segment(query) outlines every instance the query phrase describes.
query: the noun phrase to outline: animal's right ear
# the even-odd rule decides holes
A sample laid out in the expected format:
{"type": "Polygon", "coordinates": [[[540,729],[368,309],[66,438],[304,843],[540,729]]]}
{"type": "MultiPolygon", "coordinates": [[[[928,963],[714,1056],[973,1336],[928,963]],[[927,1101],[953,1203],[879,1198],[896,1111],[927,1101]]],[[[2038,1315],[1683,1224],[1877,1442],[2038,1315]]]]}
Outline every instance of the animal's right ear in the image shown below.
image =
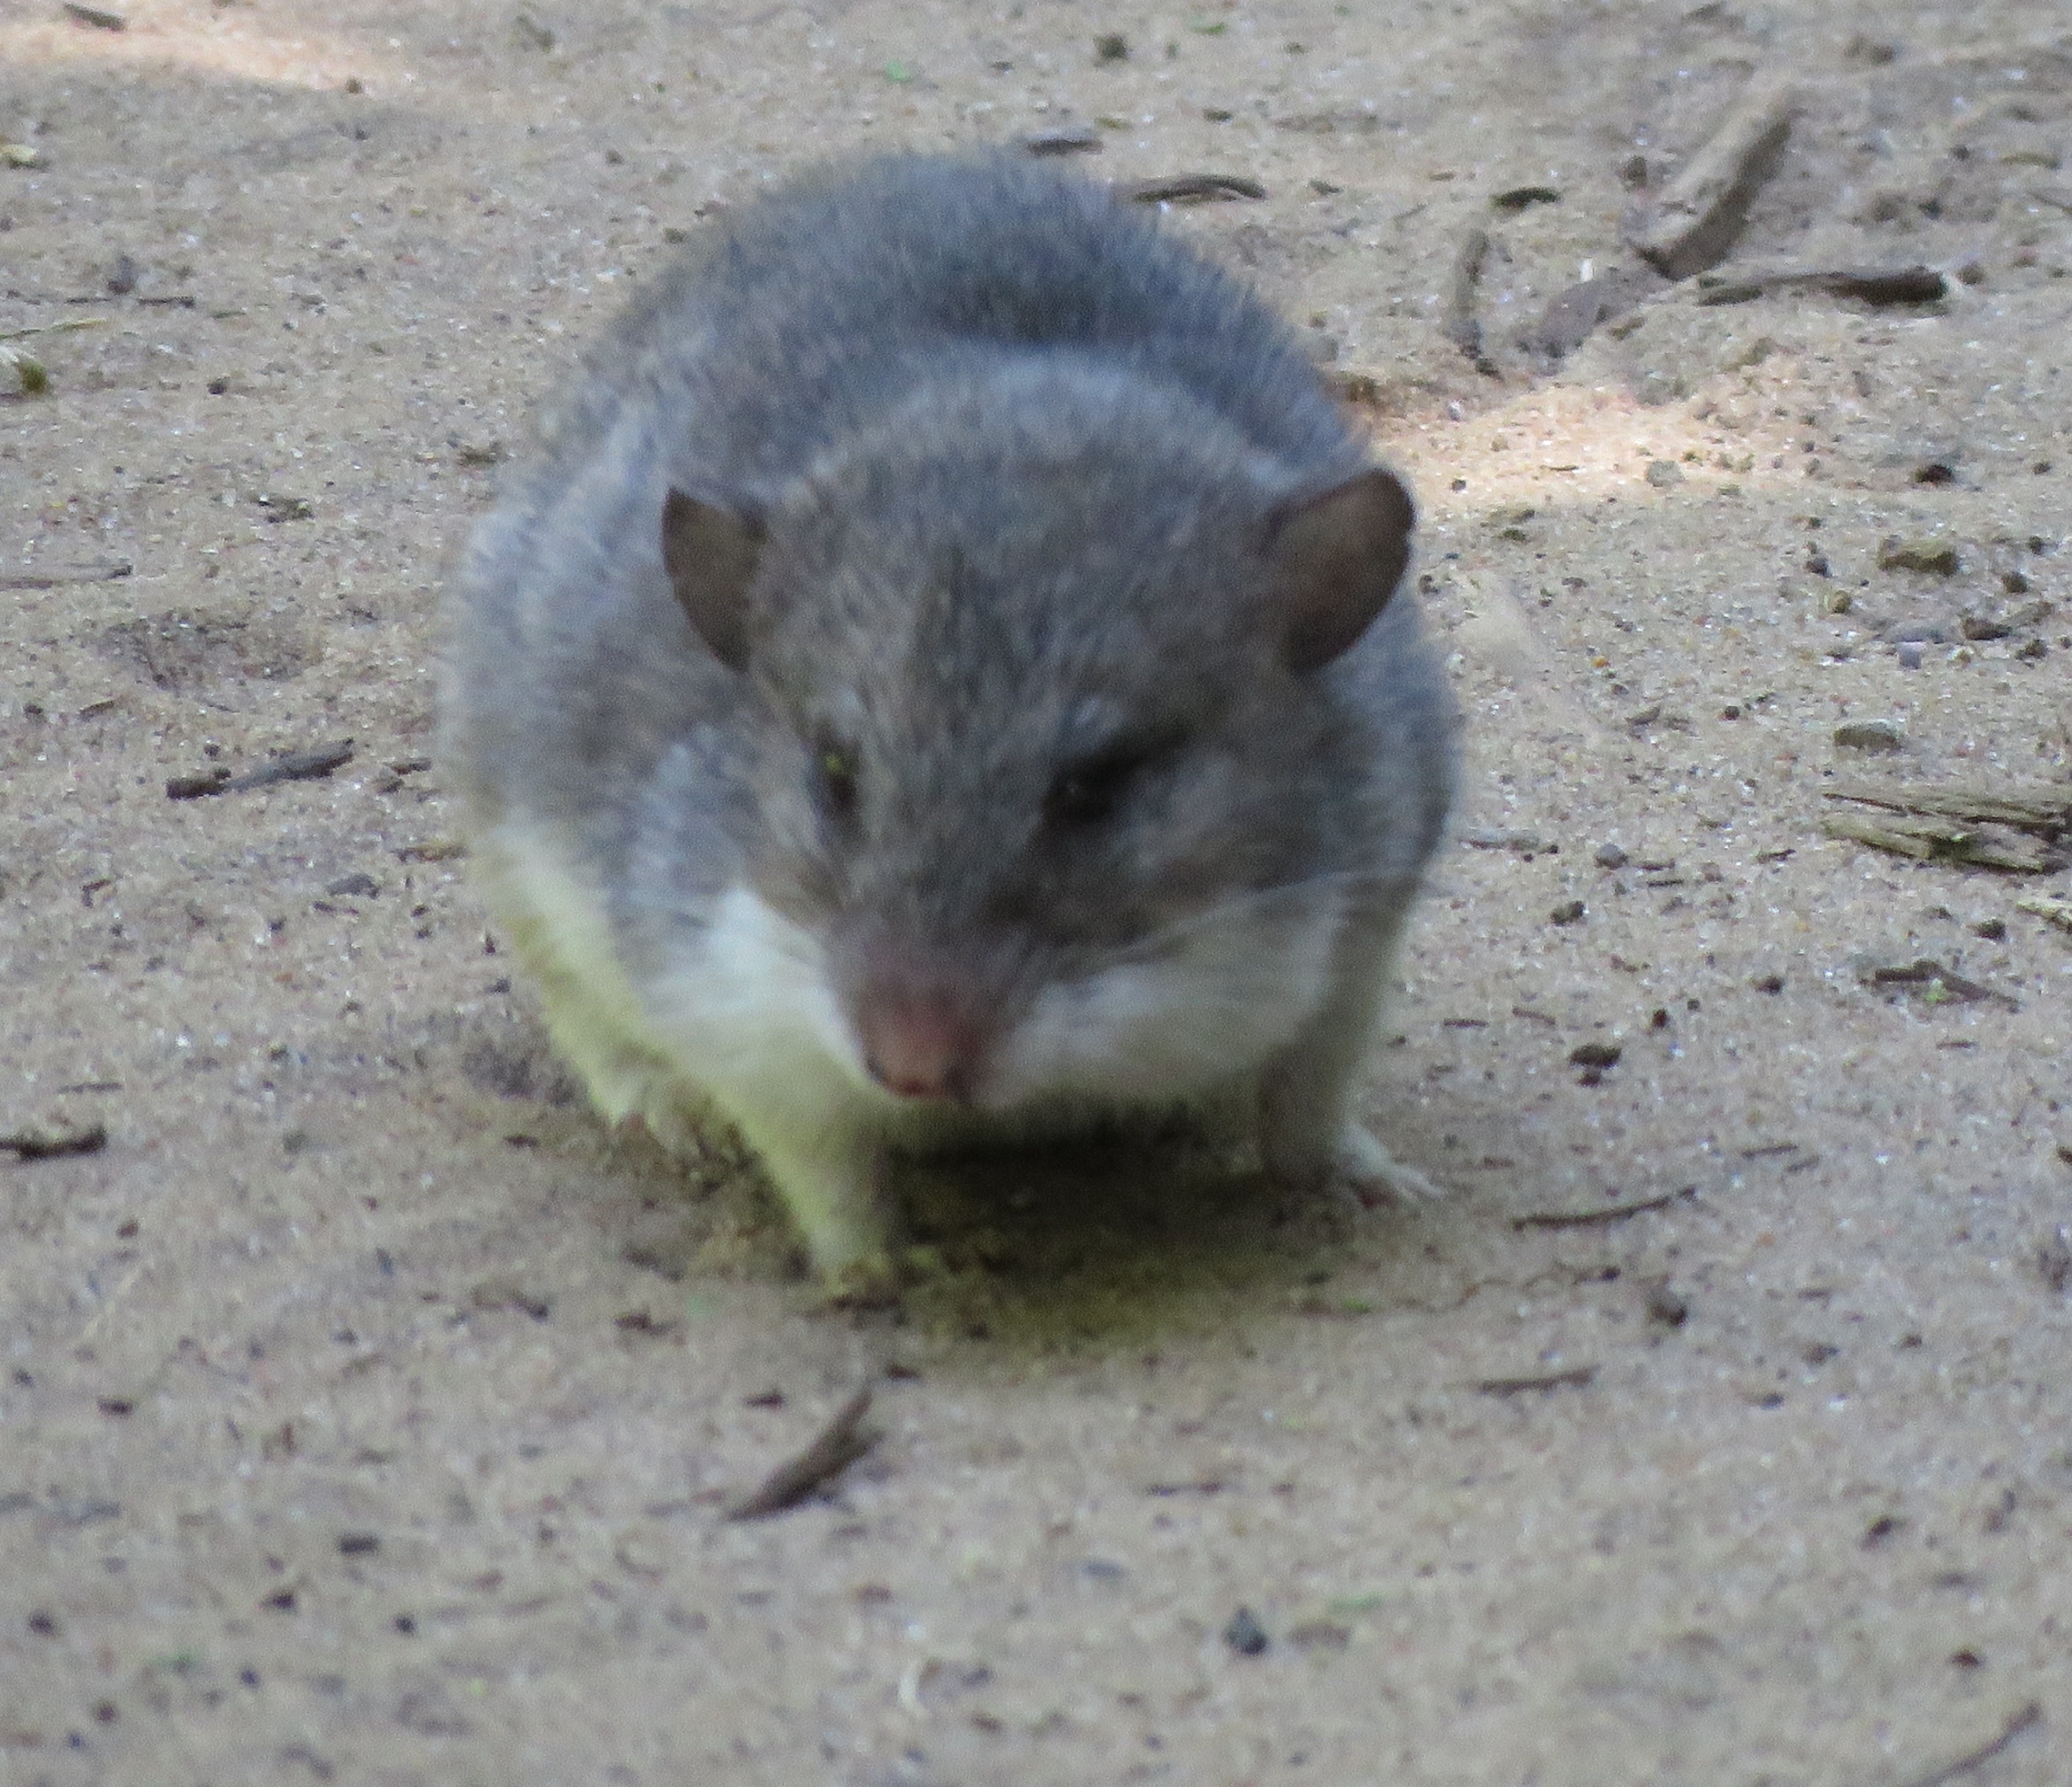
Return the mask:
{"type": "Polygon", "coordinates": [[[747,596],[766,536],[760,521],[741,512],[705,502],[672,488],[665,500],[661,527],[662,557],[678,601],[698,634],[720,662],[738,672],[744,668],[747,659],[747,596]]]}

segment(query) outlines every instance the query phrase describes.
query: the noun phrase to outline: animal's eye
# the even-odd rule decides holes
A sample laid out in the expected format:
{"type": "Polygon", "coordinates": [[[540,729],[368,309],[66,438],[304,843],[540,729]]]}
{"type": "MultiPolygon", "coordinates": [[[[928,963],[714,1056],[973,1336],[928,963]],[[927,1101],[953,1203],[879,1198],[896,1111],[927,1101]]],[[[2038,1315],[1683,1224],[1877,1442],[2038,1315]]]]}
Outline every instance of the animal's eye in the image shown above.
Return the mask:
{"type": "Polygon", "coordinates": [[[1056,775],[1045,796],[1042,813],[1046,824],[1054,828],[1071,830],[1096,825],[1111,817],[1149,760],[1149,752],[1133,747],[1111,751],[1066,766],[1056,775]]]}
{"type": "Polygon", "coordinates": [[[814,748],[812,770],[813,789],[816,803],[829,817],[845,821],[854,815],[858,801],[857,771],[854,753],[836,744],[824,742],[814,748]]]}

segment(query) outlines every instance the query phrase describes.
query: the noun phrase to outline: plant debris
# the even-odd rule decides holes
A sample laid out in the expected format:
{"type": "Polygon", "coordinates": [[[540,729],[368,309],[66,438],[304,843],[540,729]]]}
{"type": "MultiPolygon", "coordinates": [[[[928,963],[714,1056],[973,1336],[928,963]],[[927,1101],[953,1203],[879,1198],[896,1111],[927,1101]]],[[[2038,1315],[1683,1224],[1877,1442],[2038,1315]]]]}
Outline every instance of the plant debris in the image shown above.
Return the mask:
{"type": "Polygon", "coordinates": [[[1951,1003],[1971,1003],[1990,1000],[2016,1011],[2021,1009],[2020,1002],[2011,995],[1971,980],[1935,960],[1924,957],[1906,964],[1881,965],[1872,962],[1859,966],[1859,978],[1867,986],[1910,991],[1918,989],[1924,1002],[1931,1005],[1951,1003]]]}
{"type": "Polygon", "coordinates": [[[2032,895],[2016,899],[2016,907],[2067,931],[2072,931],[2072,900],[2045,895],[2032,895]]]}
{"type": "Polygon", "coordinates": [[[1856,802],[1906,813],[1934,816],[1974,823],[2004,825],[2053,838],[2072,830],[2072,787],[2041,786],[2002,792],[1961,784],[1839,783],[1823,791],[1827,799],[1856,802]]]}
{"type": "Polygon", "coordinates": [[[1824,815],[1820,829],[1831,839],[1856,842],[1918,860],[1958,863],[2016,873],[2047,873],[2062,867],[2065,860],[2038,839],[1998,825],[1967,826],[1954,819],[1901,816],[1881,819],[1847,813],[1824,815]]]}
{"type": "Polygon", "coordinates": [[[1529,1393],[1548,1391],[1564,1387],[1584,1387],[1593,1382],[1597,1369],[1593,1365],[1534,1376],[1494,1377],[1478,1381],[1474,1386],[1478,1394],[1501,1398],[1529,1393]]]}
{"type": "Polygon", "coordinates": [[[1701,306],[1722,306],[1748,302],[1774,291],[1809,289],[1877,306],[1926,304],[1938,301],[1947,294],[1947,282],[1942,273],[1926,266],[1914,265],[1895,268],[1827,268],[1724,269],[1700,280],[1694,302],[1701,306]]]}
{"type": "Polygon", "coordinates": [[[1189,172],[1119,183],[1115,188],[1118,196],[1127,201],[1141,203],[1199,202],[1239,199],[1258,200],[1267,197],[1266,188],[1260,183],[1246,176],[1215,173],[1189,172]]]}
{"type": "Polygon", "coordinates": [[[1104,143],[1099,131],[1091,126],[1060,127],[1026,135],[1020,144],[1026,154],[1037,157],[1058,157],[1074,154],[1100,152],[1104,143]]]}
{"type": "Polygon", "coordinates": [[[872,1392],[868,1384],[849,1397],[808,1447],[773,1471],[755,1490],[727,1510],[726,1518],[738,1521],[764,1518],[796,1506],[873,1447],[878,1436],[858,1430],[871,1405],[872,1392]]]}
{"type": "Polygon", "coordinates": [[[1499,369],[1486,353],[1481,326],[1475,315],[1478,290],[1490,246],[1488,232],[1476,227],[1468,231],[1456,258],[1453,275],[1442,328],[1445,334],[1485,375],[1497,376],[1499,369]]]}
{"type": "Polygon", "coordinates": [[[1905,1783],[1903,1787],[1943,1787],[2001,1754],[2023,1733],[2043,1722],[2043,1711],[2040,1703],[2031,1701],[2011,1716],[1996,1736],[1950,1763],[1905,1783]]]}
{"type": "Polygon", "coordinates": [[[76,3],[75,0],[64,0],[63,9],[66,14],[77,23],[102,31],[118,32],[126,30],[128,22],[123,15],[109,10],[76,3]]]}
{"type": "Polygon", "coordinates": [[[12,369],[20,394],[35,397],[47,393],[49,384],[48,373],[42,361],[25,350],[0,344],[0,369],[12,369]]]}
{"type": "Polygon", "coordinates": [[[1551,204],[1559,203],[1562,196],[1557,189],[1544,185],[1528,184],[1504,190],[1492,195],[1490,203],[1497,211],[1514,214],[1522,212],[1536,204],[1551,204]]]}
{"type": "Polygon", "coordinates": [[[1753,200],[1776,169],[1789,137],[1799,103],[1790,83],[1766,80],[1754,83],[1712,135],[1666,187],[1626,239],[1642,256],[1670,279],[1684,280],[1724,261],[1741,233],[1753,200]]]}
{"type": "Polygon", "coordinates": [[[62,565],[16,572],[0,572],[0,591],[36,591],[48,590],[73,584],[115,580],[131,576],[134,567],[128,560],[109,560],[75,565],[62,565]]]}
{"type": "Polygon", "coordinates": [[[105,1147],[108,1138],[105,1125],[97,1122],[81,1130],[56,1135],[26,1129],[0,1138],[0,1151],[12,1151],[19,1162],[100,1153],[105,1147]]]}
{"type": "Polygon", "coordinates": [[[199,775],[173,777],[166,782],[166,797],[177,801],[251,791],[282,782],[325,778],[353,757],[353,740],[348,739],[310,750],[282,753],[269,763],[238,776],[220,767],[199,775]]]}
{"type": "Polygon", "coordinates": [[[1551,300],[1538,321],[1520,334],[1519,343],[1544,372],[1552,372],[1600,327],[1623,315],[1661,286],[1659,276],[1646,270],[1614,269],[1563,290],[1551,300]]]}
{"type": "Polygon", "coordinates": [[[1638,1215],[1667,1208],[1681,1199],[1696,1196],[1696,1187],[1688,1185],[1675,1192],[1638,1201],[1585,1211],[1531,1213],[1512,1219],[1513,1229],[1564,1229],[1604,1226],[1622,1222],[1638,1215]]]}

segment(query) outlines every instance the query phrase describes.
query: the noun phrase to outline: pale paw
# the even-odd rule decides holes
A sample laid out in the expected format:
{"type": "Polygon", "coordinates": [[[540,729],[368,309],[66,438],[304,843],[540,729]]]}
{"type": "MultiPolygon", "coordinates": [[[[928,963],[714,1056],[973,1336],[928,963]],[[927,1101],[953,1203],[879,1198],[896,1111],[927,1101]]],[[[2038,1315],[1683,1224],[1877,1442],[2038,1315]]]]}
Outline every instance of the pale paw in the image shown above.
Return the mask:
{"type": "Polygon", "coordinates": [[[895,1307],[900,1301],[903,1274],[889,1253],[882,1250],[855,1256],[821,1270],[818,1307],[831,1310],[868,1310],[895,1307]]]}
{"type": "Polygon", "coordinates": [[[1363,1204],[1369,1206],[1385,1200],[1404,1203],[1440,1199],[1447,1196],[1449,1190],[1418,1170],[1396,1159],[1388,1149],[1361,1124],[1349,1122],[1342,1127],[1333,1152],[1333,1176],[1346,1185],[1363,1204]]]}

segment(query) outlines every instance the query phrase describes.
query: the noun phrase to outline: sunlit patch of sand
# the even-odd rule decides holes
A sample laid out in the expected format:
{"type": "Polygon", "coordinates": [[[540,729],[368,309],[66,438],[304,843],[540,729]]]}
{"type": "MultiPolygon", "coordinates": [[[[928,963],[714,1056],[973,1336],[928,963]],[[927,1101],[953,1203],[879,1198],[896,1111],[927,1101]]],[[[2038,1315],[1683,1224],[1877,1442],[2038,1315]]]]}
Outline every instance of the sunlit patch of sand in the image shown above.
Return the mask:
{"type": "MultiPolygon", "coordinates": [[[[1625,500],[1656,500],[1671,493],[1647,482],[1648,468],[1660,461],[1676,465],[1684,484],[1697,492],[1714,492],[1733,484],[1747,492],[1818,488],[1807,476],[1789,418],[1771,414],[1782,402],[1766,402],[1761,417],[1728,414],[1726,405],[1701,401],[1650,407],[1620,390],[1557,385],[1521,393],[1494,409],[1457,421],[1438,411],[1392,418],[1379,425],[1375,440],[1383,456],[1408,475],[1424,511],[1431,517],[1463,520],[1503,509],[1625,500]]],[[[1782,400],[1791,376],[1787,368],[1763,369],[1765,394],[1782,400]]]]}
{"type": "Polygon", "coordinates": [[[339,88],[356,77],[372,90],[394,91],[411,81],[399,51],[339,33],[311,29],[299,23],[284,28],[262,10],[248,6],[220,6],[208,0],[100,0],[104,9],[118,13],[126,22],[123,31],[101,30],[69,18],[54,2],[31,18],[0,22],[0,64],[57,70],[90,67],[179,68],[200,74],[272,84],[322,89],[339,88]]]}

